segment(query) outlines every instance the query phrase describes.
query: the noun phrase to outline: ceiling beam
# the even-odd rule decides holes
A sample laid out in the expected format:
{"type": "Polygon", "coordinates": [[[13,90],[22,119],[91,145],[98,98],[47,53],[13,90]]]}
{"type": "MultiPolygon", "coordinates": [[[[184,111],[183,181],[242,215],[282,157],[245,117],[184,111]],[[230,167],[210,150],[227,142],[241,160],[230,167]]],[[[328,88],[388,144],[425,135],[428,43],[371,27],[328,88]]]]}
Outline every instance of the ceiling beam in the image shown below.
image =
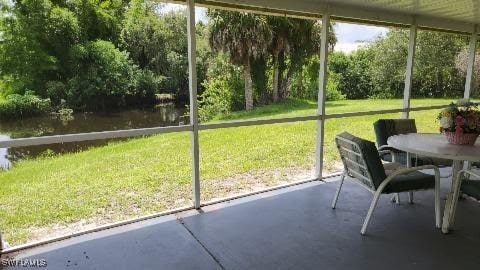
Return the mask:
{"type": "MultiPolygon", "coordinates": [[[[317,19],[321,18],[322,14],[330,14],[331,18],[336,20],[356,23],[371,24],[382,26],[390,26],[409,27],[416,20],[419,29],[424,29],[451,32],[461,34],[470,34],[474,32],[475,24],[471,22],[427,15],[416,14],[406,11],[395,11],[373,7],[362,6],[351,4],[323,1],[301,0],[292,1],[290,0],[197,0],[196,4],[203,7],[218,8],[241,11],[248,11],[271,15],[279,15],[317,19]]],[[[185,2],[183,1],[170,0],[174,2],[185,2]]]]}

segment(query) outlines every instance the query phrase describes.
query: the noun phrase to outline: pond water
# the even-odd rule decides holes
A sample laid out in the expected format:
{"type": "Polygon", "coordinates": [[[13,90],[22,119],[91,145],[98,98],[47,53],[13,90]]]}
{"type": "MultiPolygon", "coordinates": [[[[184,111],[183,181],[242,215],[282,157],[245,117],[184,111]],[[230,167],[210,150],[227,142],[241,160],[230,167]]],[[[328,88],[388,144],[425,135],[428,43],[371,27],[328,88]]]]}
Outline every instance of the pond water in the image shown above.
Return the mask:
{"type": "MultiPolygon", "coordinates": [[[[113,113],[75,113],[69,116],[49,115],[38,117],[34,117],[20,120],[0,122],[0,139],[33,137],[66,134],[132,129],[165,126],[175,126],[189,124],[188,111],[184,108],[178,108],[172,103],[158,105],[154,108],[146,109],[127,110],[113,113]]],[[[33,158],[42,155],[51,155],[57,153],[63,153],[79,151],[88,148],[107,144],[110,140],[98,140],[90,141],[25,147],[5,148],[0,148],[0,168],[7,169],[11,167],[14,161],[27,158],[33,158]]]]}

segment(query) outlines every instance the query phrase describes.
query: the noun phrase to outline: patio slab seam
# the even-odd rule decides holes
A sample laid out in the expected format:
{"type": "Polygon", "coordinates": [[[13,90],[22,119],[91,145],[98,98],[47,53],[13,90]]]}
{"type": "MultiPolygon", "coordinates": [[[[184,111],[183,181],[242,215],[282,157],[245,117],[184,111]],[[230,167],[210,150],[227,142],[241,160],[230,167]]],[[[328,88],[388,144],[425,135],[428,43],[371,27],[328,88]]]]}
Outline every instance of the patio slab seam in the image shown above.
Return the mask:
{"type": "Polygon", "coordinates": [[[199,238],[194,234],[194,232],[189,229],[186,225],[183,219],[179,217],[177,220],[178,222],[190,235],[204,250],[215,262],[222,270],[226,270],[226,269],[221,263],[219,259],[209,250],[205,244],[201,242],[199,238]]]}

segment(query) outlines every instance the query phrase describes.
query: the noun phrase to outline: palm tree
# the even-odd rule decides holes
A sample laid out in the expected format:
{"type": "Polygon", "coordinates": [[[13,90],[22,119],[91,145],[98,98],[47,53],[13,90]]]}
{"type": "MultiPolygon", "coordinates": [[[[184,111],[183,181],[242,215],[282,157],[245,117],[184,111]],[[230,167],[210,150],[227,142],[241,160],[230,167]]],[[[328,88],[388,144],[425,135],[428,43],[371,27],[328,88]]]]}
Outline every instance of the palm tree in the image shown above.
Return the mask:
{"type": "Polygon", "coordinates": [[[272,39],[272,32],[268,24],[265,16],[246,13],[217,10],[209,10],[207,14],[209,18],[209,24],[210,30],[209,43],[212,49],[218,51],[223,51],[228,53],[233,64],[243,66],[244,70],[245,104],[246,111],[253,109],[253,96],[251,72],[251,61],[265,55],[267,49],[272,39]]]}
{"type": "Polygon", "coordinates": [[[272,41],[269,47],[269,50],[272,56],[273,71],[272,90],[272,98],[274,102],[278,101],[279,97],[280,68],[280,53],[288,51],[290,46],[290,42],[296,42],[291,39],[292,35],[292,21],[289,19],[284,17],[268,16],[268,22],[273,34],[272,41]]]}
{"type": "MultiPolygon", "coordinates": [[[[285,51],[284,55],[290,59],[288,69],[284,78],[280,78],[279,89],[279,98],[284,99],[287,97],[290,86],[292,82],[293,76],[296,72],[298,75],[298,80],[297,84],[301,89],[302,77],[302,68],[306,59],[307,59],[314,55],[319,53],[321,26],[322,28],[321,21],[316,21],[303,19],[289,18],[288,17],[290,30],[289,32],[289,44],[288,51],[285,51]]],[[[328,25],[330,34],[328,38],[329,50],[333,50],[337,40],[332,22],[328,25]]],[[[284,70],[280,70],[280,74],[282,74],[284,70]]],[[[284,61],[281,58],[280,61],[284,61]]]]}

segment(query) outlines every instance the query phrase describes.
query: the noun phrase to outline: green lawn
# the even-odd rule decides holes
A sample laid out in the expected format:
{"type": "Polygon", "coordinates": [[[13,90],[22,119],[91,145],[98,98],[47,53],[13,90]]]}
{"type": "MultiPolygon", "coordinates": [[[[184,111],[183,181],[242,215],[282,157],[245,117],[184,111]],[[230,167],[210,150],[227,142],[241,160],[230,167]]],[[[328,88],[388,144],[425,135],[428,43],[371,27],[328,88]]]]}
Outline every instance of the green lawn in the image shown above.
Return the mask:
{"type": "MultiPolygon", "coordinates": [[[[9,244],[19,244],[51,235],[83,229],[92,226],[156,212],[177,207],[191,205],[190,154],[190,133],[184,132],[153,136],[112,143],[106,146],[60,156],[27,160],[16,163],[13,169],[0,173],[0,227],[9,244]]],[[[291,180],[291,174],[306,172],[313,168],[316,132],[316,121],[200,131],[202,192],[202,201],[272,185],[291,180]]],[[[381,115],[327,120],[326,125],[325,160],[327,170],[335,170],[337,157],[333,141],[334,135],[345,130],[369,139],[374,139],[372,123],[379,118],[399,118],[400,114],[381,115]]],[[[273,118],[316,114],[316,104],[308,101],[290,100],[283,103],[257,108],[250,112],[240,112],[217,117],[214,121],[273,118]]],[[[328,101],[327,113],[384,109],[401,107],[401,100],[328,101]]],[[[438,110],[412,113],[421,132],[434,132],[438,129],[435,119],[438,110]]],[[[448,104],[452,99],[436,100],[415,100],[416,105],[448,104]]]]}
{"type": "MultiPolygon", "coordinates": [[[[244,111],[232,113],[228,115],[219,115],[214,118],[212,122],[228,121],[233,120],[242,120],[289,117],[311,115],[316,114],[317,108],[317,103],[312,101],[298,100],[288,100],[281,103],[256,108],[249,112],[244,111]]],[[[403,100],[397,99],[391,99],[387,100],[383,99],[373,99],[371,100],[353,100],[331,101],[326,102],[326,113],[339,113],[365,111],[373,110],[394,109],[402,108],[403,100]]],[[[455,99],[411,99],[411,107],[438,105],[450,104],[455,99]]]]}

